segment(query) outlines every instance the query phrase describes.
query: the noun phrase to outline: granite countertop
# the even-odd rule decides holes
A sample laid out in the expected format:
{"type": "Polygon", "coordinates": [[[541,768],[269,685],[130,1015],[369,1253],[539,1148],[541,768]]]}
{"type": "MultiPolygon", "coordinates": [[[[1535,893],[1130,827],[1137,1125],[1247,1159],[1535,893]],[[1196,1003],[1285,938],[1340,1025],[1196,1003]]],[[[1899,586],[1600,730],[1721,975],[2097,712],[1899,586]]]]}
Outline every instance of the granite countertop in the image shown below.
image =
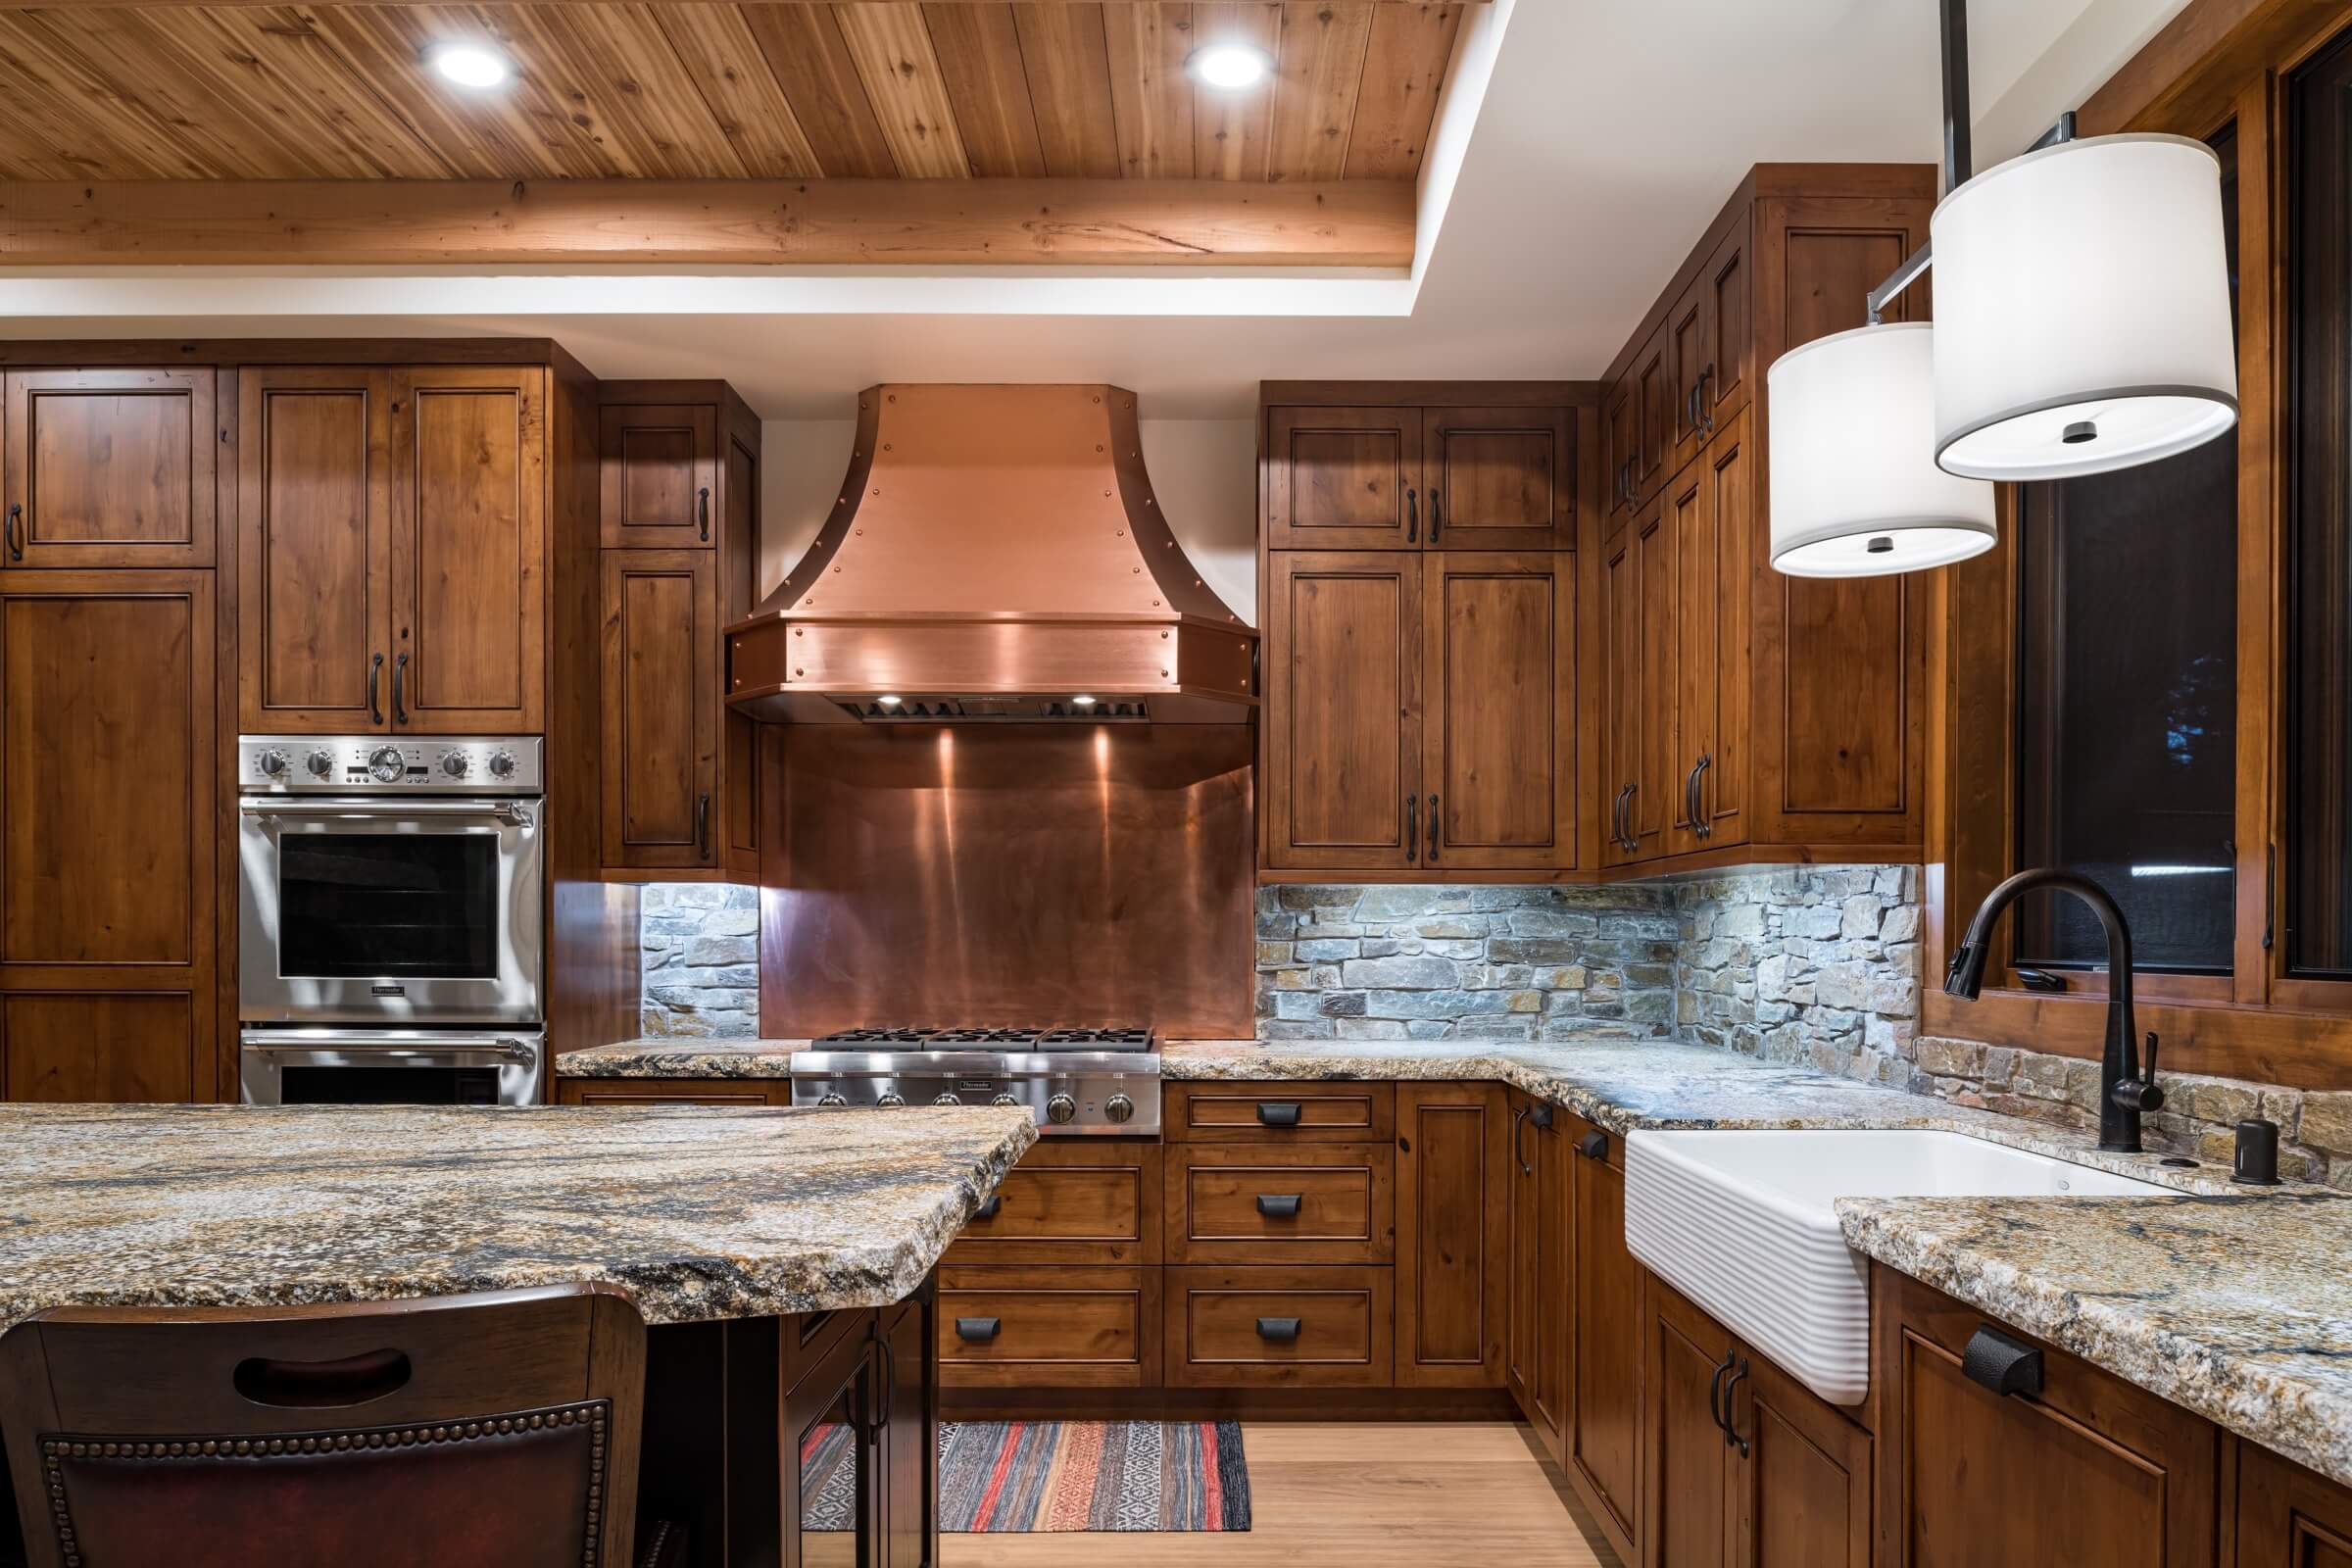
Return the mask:
{"type": "Polygon", "coordinates": [[[64,1305],[269,1305],[406,1298],[588,1282],[621,1288],[653,1324],[881,1305],[913,1292],[974,1210],[1037,1136],[1028,1114],[1008,1109],[909,1109],[884,1113],[709,1107],[576,1108],[0,1105],[0,1333],[34,1313],[64,1305]]]}
{"type": "Polygon", "coordinates": [[[745,1039],[646,1037],[564,1053],[556,1058],[555,1069],[560,1077],[625,1079],[690,1078],[730,1079],[763,1079],[789,1076],[791,1055],[809,1047],[808,1039],[745,1039]]]}

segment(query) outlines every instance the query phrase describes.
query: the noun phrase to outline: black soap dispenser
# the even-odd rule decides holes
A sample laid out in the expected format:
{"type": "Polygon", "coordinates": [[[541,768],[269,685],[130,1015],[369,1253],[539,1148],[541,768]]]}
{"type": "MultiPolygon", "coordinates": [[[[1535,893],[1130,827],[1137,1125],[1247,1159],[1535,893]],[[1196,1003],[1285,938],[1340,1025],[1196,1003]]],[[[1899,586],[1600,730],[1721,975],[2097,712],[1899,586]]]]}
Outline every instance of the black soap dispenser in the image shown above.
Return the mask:
{"type": "Polygon", "coordinates": [[[2232,1180],[2243,1185],[2270,1186],[2281,1185],[2278,1175],[2278,1124],[2265,1118],[2240,1120],[2235,1127],[2235,1150],[2232,1180]]]}

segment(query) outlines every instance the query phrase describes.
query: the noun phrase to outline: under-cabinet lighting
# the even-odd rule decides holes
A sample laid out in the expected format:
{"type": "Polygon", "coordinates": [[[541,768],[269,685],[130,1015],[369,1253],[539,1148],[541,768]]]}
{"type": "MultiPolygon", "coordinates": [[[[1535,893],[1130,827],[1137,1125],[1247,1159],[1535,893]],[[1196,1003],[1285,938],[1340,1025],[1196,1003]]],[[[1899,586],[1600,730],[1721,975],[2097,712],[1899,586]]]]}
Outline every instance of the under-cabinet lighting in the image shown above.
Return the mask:
{"type": "Polygon", "coordinates": [[[2130,873],[2133,878],[2178,876],[2211,874],[2226,874],[2232,869],[2229,866],[2220,866],[2159,863],[2134,865],[2130,868],[2130,873]]]}

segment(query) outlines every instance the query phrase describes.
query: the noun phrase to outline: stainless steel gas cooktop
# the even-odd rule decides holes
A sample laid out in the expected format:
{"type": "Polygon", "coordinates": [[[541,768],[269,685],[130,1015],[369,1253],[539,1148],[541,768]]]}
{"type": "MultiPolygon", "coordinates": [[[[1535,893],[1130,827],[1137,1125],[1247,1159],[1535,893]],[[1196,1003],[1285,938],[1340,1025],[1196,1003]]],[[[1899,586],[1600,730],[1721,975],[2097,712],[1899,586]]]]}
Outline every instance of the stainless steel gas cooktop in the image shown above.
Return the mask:
{"type": "Polygon", "coordinates": [[[1149,1029],[908,1027],[852,1029],[823,1037],[792,1058],[792,1101],[795,1105],[895,1107],[912,1104],[1027,1105],[1046,1134],[1146,1135],[1159,1130],[1159,1060],[1149,1029]]]}

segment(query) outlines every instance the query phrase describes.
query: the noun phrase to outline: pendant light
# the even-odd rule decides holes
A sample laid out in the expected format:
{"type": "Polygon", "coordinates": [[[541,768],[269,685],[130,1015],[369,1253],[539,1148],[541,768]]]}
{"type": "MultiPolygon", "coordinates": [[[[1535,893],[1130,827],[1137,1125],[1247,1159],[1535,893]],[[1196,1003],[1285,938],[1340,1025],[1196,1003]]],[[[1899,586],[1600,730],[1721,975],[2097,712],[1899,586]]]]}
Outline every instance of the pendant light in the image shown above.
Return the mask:
{"type": "Polygon", "coordinates": [[[2219,159],[2204,143],[2177,136],[2138,134],[2065,140],[1991,169],[1944,197],[1931,220],[1938,338],[1935,361],[1936,462],[1950,473],[2013,481],[2051,479],[2129,467],[2182,452],[2230,430],[2238,414],[2219,159]]]}
{"type": "Polygon", "coordinates": [[[1924,569],[1967,559],[1990,549],[1996,537],[1993,486],[1944,472],[1935,464],[1935,327],[1925,322],[1896,322],[1863,327],[1814,340],[1781,357],[1767,371],[1767,397],[1772,412],[1769,475],[1772,564],[1785,574],[1823,577],[1864,576],[1924,569]]]}

